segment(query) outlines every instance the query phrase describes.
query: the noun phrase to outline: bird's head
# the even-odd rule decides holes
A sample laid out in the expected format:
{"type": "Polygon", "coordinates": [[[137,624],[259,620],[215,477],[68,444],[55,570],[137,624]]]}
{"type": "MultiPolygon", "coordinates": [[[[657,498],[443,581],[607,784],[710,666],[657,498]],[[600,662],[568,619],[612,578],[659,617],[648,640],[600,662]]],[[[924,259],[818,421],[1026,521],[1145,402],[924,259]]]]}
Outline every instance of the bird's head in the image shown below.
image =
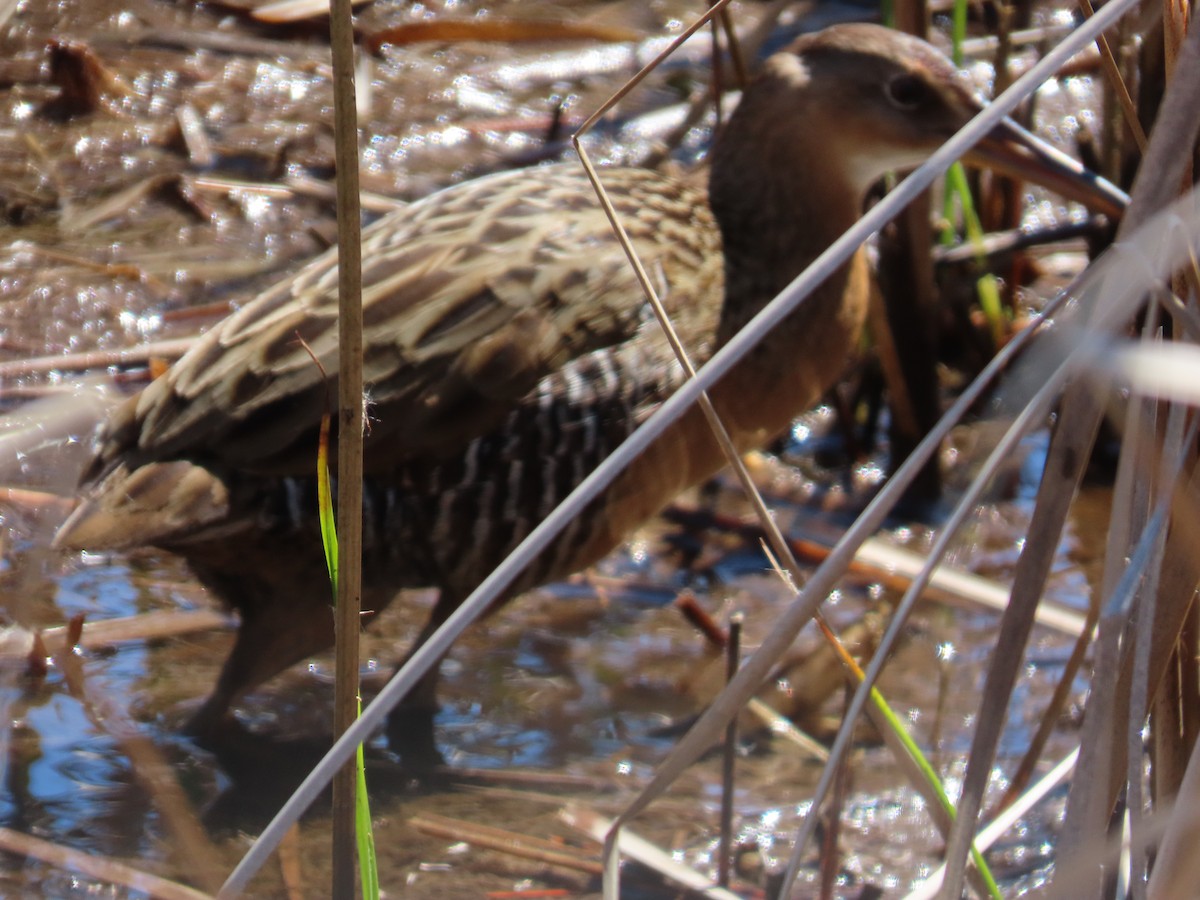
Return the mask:
{"type": "MultiPolygon", "coordinates": [[[[980,111],[981,106],[960,73],[944,55],[921,39],[875,25],[839,25],[797,39],[789,48],[769,58],[722,135],[714,152],[714,174],[721,165],[752,166],[757,162],[774,173],[800,167],[809,190],[829,187],[860,201],[868,189],[886,173],[915,168],[980,111]]],[[[1009,120],[989,133],[964,158],[965,162],[1034,181],[1110,215],[1120,212],[1122,194],[1054,151],[1009,120]]]]}

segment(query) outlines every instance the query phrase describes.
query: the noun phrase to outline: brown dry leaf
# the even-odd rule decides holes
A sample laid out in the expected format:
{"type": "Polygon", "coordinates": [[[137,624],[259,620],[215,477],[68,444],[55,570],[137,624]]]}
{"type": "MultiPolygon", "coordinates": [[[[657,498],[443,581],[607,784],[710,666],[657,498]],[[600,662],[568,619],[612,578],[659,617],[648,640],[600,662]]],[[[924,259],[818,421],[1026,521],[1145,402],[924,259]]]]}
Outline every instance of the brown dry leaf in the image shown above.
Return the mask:
{"type": "Polygon", "coordinates": [[[301,900],[304,896],[304,882],[301,859],[300,846],[300,832],[298,824],[294,824],[288,830],[280,843],[278,855],[281,876],[289,900],[301,900]]]}
{"type": "Polygon", "coordinates": [[[132,89],[104,64],[89,44],[76,40],[53,40],[48,47],[49,54],[50,80],[61,89],[59,96],[45,107],[48,113],[66,118],[92,114],[99,111],[117,112],[112,100],[132,95],[132,89]]]}
{"type": "Polygon", "coordinates": [[[586,22],[572,22],[560,20],[518,20],[498,18],[481,19],[442,19],[408,23],[373,33],[365,37],[365,45],[373,53],[379,53],[384,44],[405,45],[426,42],[441,42],[454,43],[474,41],[510,43],[540,41],[586,40],[616,43],[637,41],[641,37],[637,31],[625,27],[586,22]]]}

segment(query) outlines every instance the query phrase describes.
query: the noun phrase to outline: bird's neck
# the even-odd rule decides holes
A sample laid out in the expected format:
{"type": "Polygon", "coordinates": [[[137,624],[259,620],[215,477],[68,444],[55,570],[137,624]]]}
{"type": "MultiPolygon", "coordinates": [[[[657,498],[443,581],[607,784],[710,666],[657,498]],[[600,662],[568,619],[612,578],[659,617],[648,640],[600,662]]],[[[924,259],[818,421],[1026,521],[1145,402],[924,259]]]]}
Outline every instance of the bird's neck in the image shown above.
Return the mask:
{"type": "MultiPolygon", "coordinates": [[[[721,231],[725,264],[725,299],[719,331],[719,343],[725,343],[849,227],[858,219],[862,200],[858,188],[837,172],[836,160],[827,160],[818,141],[783,142],[753,131],[770,128],[769,116],[752,114],[736,116],[714,150],[710,182],[710,201],[721,231]],[[732,133],[733,127],[745,127],[741,133],[732,133]]],[[[846,289],[847,271],[845,266],[802,304],[801,320],[817,322],[834,315],[846,289]]]]}
{"type": "MultiPolygon", "coordinates": [[[[818,134],[791,134],[788,141],[773,133],[769,110],[754,110],[755,95],[750,91],[714,151],[710,180],[710,201],[722,235],[725,264],[725,296],[716,342],[724,344],[858,219],[863,192],[818,143],[818,134]]],[[[866,264],[861,251],[832,275],[756,346],[714,391],[713,401],[746,446],[760,445],[782,431],[796,414],[816,401],[841,372],[854,352],[865,316],[870,288],[866,264]]]]}

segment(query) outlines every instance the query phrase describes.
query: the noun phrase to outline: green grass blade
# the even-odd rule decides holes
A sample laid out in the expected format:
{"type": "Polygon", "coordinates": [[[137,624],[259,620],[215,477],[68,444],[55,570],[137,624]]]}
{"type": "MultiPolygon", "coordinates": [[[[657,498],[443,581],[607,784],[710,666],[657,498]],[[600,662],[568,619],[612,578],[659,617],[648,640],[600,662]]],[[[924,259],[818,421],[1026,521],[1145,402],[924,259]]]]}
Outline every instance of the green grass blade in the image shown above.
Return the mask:
{"type": "Polygon", "coordinates": [[[317,474],[319,517],[323,548],[333,592],[335,606],[338,590],[338,550],[335,515],[332,503],[332,495],[328,463],[328,451],[330,424],[329,414],[322,417],[318,447],[317,474]]]}
{"type": "MultiPolygon", "coordinates": [[[[964,170],[961,163],[956,163],[947,171],[944,207],[944,217],[947,222],[954,221],[954,208],[956,201],[961,212],[968,240],[977,248],[977,254],[982,244],[982,228],[975,210],[964,170]]],[[[980,304],[988,323],[996,348],[1003,343],[1007,324],[995,277],[989,273],[979,279],[976,286],[980,304]]],[[[952,9],[951,57],[956,66],[962,67],[964,63],[962,45],[966,38],[968,8],[965,0],[956,0],[952,9]]],[[[942,235],[943,244],[947,245],[953,241],[952,231],[948,225],[942,235]]]]}
{"type": "MultiPolygon", "coordinates": [[[[935,794],[940,805],[952,822],[956,819],[956,811],[953,804],[945,793],[938,774],[878,689],[873,687],[870,694],[872,703],[899,740],[935,794]]],[[[990,896],[996,900],[1003,900],[1000,890],[982,854],[972,842],[971,849],[971,857],[990,896]]]]}
{"type": "MultiPolygon", "coordinates": [[[[983,261],[983,230],[971,197],[965,171],[961,163],[955,163],[947,172],[947,205],[956,200],[961,211],[967,238],[974,247],[979,261],[983,261]]],[[[995,277],[989,273],[981,276],[976,285],[980,306],[987,320],[995,346],[999,348],[1003,343],[1008,324],[995,277]]]]}
{"type": "MultiPolygon", "coordinates": [[[[878,688],[873,686],[869,695],[872,704],[882,718],[887,729],[891,731],[916,766],[921,776],[929,786],[938,802],[951,822],[956,818],[956,811],[945,793],[936,771],[911,736],[900,717],[895,714],[878,688]]],[[[816,622],[839,658],[856,680],[862,682],[866,674],[819,613],[816,622]]],[[[995,900],[1001,900],[999,889],[981,853],[972,842],[971,856],[990,895],[995,900]]],[[[791,584],[784,575],[785,583],[791,584]]]]}
{"type": "MultiPolygon", "coordinates": [[[[360,870],[362,896],[367,900],[379,900],[380,890],[372,822],[366,783],[363,745],[359,744],[356,751],[356,772],[355,817],[358,855],[360,870]]],[[[358,715],[362,714],[361,696],[359,696],[358,715]]]]}
{"type": "MultiPolygon", "coordinates": [[[[359,744],[356,751],[355,829],[362,895],[366,900],[379,900],[380,892],[377,862],[365,773],[365,762],[363,744],[359,744]]],[[[319,516],[322,542],[335,604],[338,590],[338,549],[335,514],[332,502],[332,494],[328,463],[329,427],[330,420],[327,413],[322,419],[318,447],[317,476],[319,516]]],[[[362,714],[361,695],[358,699],[358,716],[362,714]]]]}
{"type": "Polygon", "coordinates": [[[962,46],[966,39],[968,12],[968,7],[965,0],[956,0],[953,7],[952,16],[951,42],[952,44],[951,57],[956,67],[962,68],[964,62],[962,46]]]}

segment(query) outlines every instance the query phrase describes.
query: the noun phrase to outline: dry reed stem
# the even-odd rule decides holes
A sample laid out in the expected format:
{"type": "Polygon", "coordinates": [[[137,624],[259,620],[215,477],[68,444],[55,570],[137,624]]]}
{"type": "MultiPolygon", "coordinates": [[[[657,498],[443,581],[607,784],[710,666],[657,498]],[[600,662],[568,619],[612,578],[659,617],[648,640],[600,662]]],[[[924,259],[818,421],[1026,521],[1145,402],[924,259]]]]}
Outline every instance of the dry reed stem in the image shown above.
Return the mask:
{"type": "Polygon", "coordinates": [[[1082,476],[1099,421],[1094,400],[1089,394],[1062,405],[1054,432],[1037,501],[1014,578],[1010,604],[1004,615],[980,703],[980,710],[957,808],[958,815],[946,849],[947,865],[946,892],[949,897],[961,891],[966,859],[999,739],[1008,718],[1001,711],[1006,710],[1019,672],[1024,665],[1025,648],[1045,581],[1056,555],[1059,538],[1079,480],[1082,476]]]}
{"type": "MultiPolygon", "coordinates": [[[[329,0],[275,0],[253,8],[250,15],[258,21],[273,24],[284,24],[331,14],[329,0]]],[[[350,0],[351,5],[356,6],[370,1],[368,0],[350,0]]]]}
{"type": "MultiPolygon", "coordinates": [[[[148,641],[205,631],[228,628],[232,622],[229,616],[210,610],[162,610],[132,616],[85,622],[81,637],[73,643],[83,649],[102,649],[130,641],[148,641]]],[[[68,648],[68,629],[65,624],[35,631],[10,627],[4,630],[4,641],[0,651],[0,663],[23,662],[32,651],[36,640],[41,640],[43,654],[56,655],[68,648]]]]}
{"type": "MultiPolygon", "coordinates": [[[[1105,35],[1100,35],[1097,40],[1103,70],[1120,108],[1123,121],[1134,139],[1140,154],[1144,155],[1147,148],[1147,138],[1137,114],[1136,107],[1118,67],[1111,47],[1105,35]]],[[[1095,11],[1090,0],[1078,0],[1081,10],[1086,17],[1093,16],[1095,11]]]]}
{"type": "Polygon", "coordinates": [[[1200,855],[1196,851],[1200,838],[1200,742],[1192,746],[1184,778],[1171,810],[1166,818],[1154,865],[1147,887],[1148,900],[1168,900],[1189,895],[1200,881],[1200,855]]]}
{"type": "MultiPolygon", "coordinates": [[[[1078,748],[1061,760],[1031,788],[1025,791],[1010,805],[976,834],[974,844],[983,851],[989,848],[1052,791],[1056,789],[1070,774],[1076,765],[1078,754],[1078,748]]],[[[905,900],[930,900],[939,894],[944,881],[945,869],[944,864],[906,896],[905,900]]]]}
{"type": "Polygon", "coordinates": [[[123,48],[144,46],[173,48],[188,51],[210,51],[229,54],[304,61],[315,66],[327,64],[329,55],[311,44],[288,40],[252,37],[210,28],[202,29],[175,28],[157,25],[153,27],[141,28],[134,27],[115,29],[93,35],[92,40],[93,45],[123,48]]]}
{"type": "Polygon", "coordinates": [[[156,174],[143,179],[125,188],[86,208],[72,208],[69,215],[64,215],[60,220],[59,227],[64,234],[73,236],[82,234],[109,220],[126,215],[135,204],[174,181],[176,176],[168,174],[156,174]]]}
{"type": "Polygon", "coordinates": [[[986,817],[995,818],[1017,801],[1026,788],[1054,731],[1058,728],[1063,713],[1074,690],[1075,680],[1087,657],[1087,652],[1091,644],[1099,617],[1098,597],[1093,597],[1089,603],[1088,613],[1083,626],[1078,634],[1073,648],[1040,719],[1036,730],[1019,765],[1009,780],[1009,784],[1004,794],[986,817]]]}
{"type": "MultiPolygon", "coordinates": [[[[600,793],[616,791],[620,786],[612,779],[558,772],[543,772],[532,770],[503,770],[448,767],[445,772],[459,786],[477,787],[482,790],[493,790],[493,786],[503,784],[507,785],[532,786],[563,792],[590,791],[600,793]]],[[[621,784],[627,783],[623,778],[621,784]]]]}
{"type": "MultiPolygon", "coordinates": [[[[1010,48],[1048,45],[1056,43],[1071,31],[1071,27],[1060,24],[1050,24],[1008,32],[1004,41],[1010,48]]],[[[992,35],[985,35],[973,38],[968,38],[962,42],[961,49],[964,57],[977,58],[995,55],[1001,44],[999,37],[992,35]]]]}
{"type": "MultiPolygon", "coordinates": [[[[1093,849],[1101,845],[1121,786],[1126,782],[1127,741],[1131,739],[1128,712],[1132,704],[1134,651],[1130,648],[1147,639],[1144,633],[1135,639],[1129,619],[1135,592],[1150,564],[1159,536],[1167,521],[1167,506],[1159,504],[1150,519],[1150,523],[1131,554],[1129,565],[1108,599],[1093,670],[1093,688],[1082,730],[1083,759],[1096,768],[1087,768],[1090,778],[1073,781],[1060,849],[1063,870],[1072,874],[1060,886],[1076,890],[1088,877],[1096,891],[1102,871],[1093,849]]],[[[1157,602],[1147,604],[1153,611],[1150,627],[1150,668],[1142,682],[1150,695],[1158,689],[1172,656],[1171,652],[1200,580],[1200,563],[1194,550],[1200,540],[1200,469],[1192,469],[1185,484],[1176,484],[1170,507],[1170,531],[1158,578],[1157,602]]],[[[1147,823],[1137,843],[1152,846],[1147,823]]],[[[1142,695],[1136,703],[1149,704],[1149,696],[1142,695]]]]}
{"type": "MultiPolygon", "coordinates": [[[[729,886],[732,861],[732,834],[738,731],[736,717],[727,726],[724,744],[722,748],[722,780],[720,803],[718,854],[718,883],[723,887],[729,886]]],[[[726,681],[731,680],[735,675],[740,662],[741,638],[743,618],[738,614],[730,619],[726,650],[726,681]]]]}
{"type": "Polygon", "coordinates": [[[74,498],[66,497],[50,492],[12,487],[0,486],[0,502],[15,507],[20,508],[31,513],[53,511],[64,518],[76,505],[78,501],[74,498]]]}
{"type": "MultiPolygon", "coordinates": [[[[332,0],[330,10],[330,38],[333,66],[334,130],[337,194],[338,252],[338,333],[337,496],[338,572],[335,617],[335,689],[333,734],[336,741],[359,716],[359,640],[361,614],[363,519],[363,330],[358,129],[354,74],[354,37],[350,0],[332,0]]],[[[333,778],[332,840],[332,895],[339,900],[353,899],[357,874],[355,828],[357,778],[354,764],[348,761],[333,778]]]]}
{"type": "Polygon", "coordinates": [[[832,796],[823,813],[825,824],[818,865],[821,900],[832,900],[838,877],[842,873],[843,867],[838,852],[838,842],[841,831],[841,821],[847,797],[851,789],[851,761],[844,757],[837,769],[832,796]]]}
{"type": "MultiPolygon", "coordinates": [[[[1166,533],[1163,528],[1153,546],[1134,601],[1136,607],[1131,613],[1134,639],[1131,696],[1126,729],[1126,784],[1128,829],[1134,840],[1141,834],[1143,822],[1143,729],[1154,694],[1149,689],[1151,654],[1170,657],[1176,638],[1172,637],[1170,646],[1153,646],[1153,624],[1158,598],[1158,582],[1165,550],[1166,533]]],[[[1136,397],[1129,404],[1131,416],[1142,409],[1144,421],[1136,434],[1126,431],[1123,449],[1132,445],[1132,456],[1140,457],[1143,491],[1136,492],[1133,506],[1125,520],[1143,518],[1170,504],[1172,488],[1186,459],[1187,448],[1194,445],[1196,430],[1194,423],[1185,436],[1184,407],[1176,403],[1164,408],[1167,413],[1166,435],[1160,439],[1159,405],[1154,398],[1136,397]]],[[[1135,900],[1145,900],[1147,866],[1148,860],[1140,856],[1131,856],[1131,892],[1135,900]]],[[[1142,340],[1158,342],[1160,305],[1152,301],[1143,328],[1142,340]]],[[[1160,731],[1157,719],[1153,723],[1157,735],[1160,731]]]]}
{"type": "Polygon", "coordinates": [[[673,855],[627,829],[618,832],[614,822],[583,806],[572,804],[560,811],[560,819],[597,840],[604,840],[606,849],[615,834],[621,853],[659,873],[663,878],[685,887],[699,896],[719,900],[741,900],[737,895],[725,888],[713,884],[709,878],[676,861],[673,855]]]}
{"type": "Polygon", "coordinates": [[[157,358],[175,360],[195,343],[194,337],[154,342],[131,348],[110,351],[100,350],[39,357],[31,359],[0,362],[0,380],[12,379],[47,374],[52,372],[83,371],[102,368],[144,365],[157,358]]]}
{"type": "MultiPolygon", "coordinates": [[[[322,199],[333,199],[336,195],[336,185],[331,185],[325,181],[302,175],[289,175],[286,182],[291,194],[322,199]]],[[[360,198],[363,210],[381,215],[391,213],[408,205],[406,202],[386,195],[365,191],[361,191],[360,198]]]]}
{"type": "MultiPolygon", "coordinates": [[[[877,538],[869,538],[863,542],[846,568],[845,575],[869,583],[879,584],[902,595],[907,592],[929,562],[929,557],[877,538]]],[[[940,563],[933,570],[922,596],[946,604],[1003,611],[1009,604],[1010,586],[966,570],[940,563]]],[[[1035,613],[1037,624],[1074,637],[1090,631],[1094,626],[1088,624],[1086,615],[1052,598],[1044,598],[1035,613]]],[[[797,556],[811,564],[821,564],[831,555],[831,547],[827,544],[801,537],[788,537],[789,545],[797,556]]],[[[746,539],[764,539],[756,520],[744,520],[717,515],[712,518],[716,527],[735,532],[743,532],[746,539]]],[[[678,603],[686,616],[692,617],[692,606],[682,598],[678,603]]],[[[681,520],[680,516],[667,513],[668,519],[681,520]]],[[[677,513],[683,508],[678,504],[672,509],[677,513]]]]}
{"type": "Polygon", "coordinates": [[[6,852],[36,859],[64,870],[77,872],[112,885],[122,886],[136,892],[143,892],[157,900],[212,900],[210,895],[181,884],[134,868],[112,859],[76,850],[0,826],[0,848],[6,852]]]}
{"type": "MultiPolygon", "coordinates": [[[[1111,624],[1107,639],[1102,624],[1101,649],[1094,668],[1096,678],[1084,725],[1083,757],[1080,763],[1091,777],[1073,782],[1060,849],[1060,860],[1070,868],[1085,868],[1084,848],[1096,845],[1103,834],[1124,773],[1125,717],[1119,712],[1126,708],[1130,687],[1121,677],[1123,667],[1115,651],[1120,621],[1111,624]]],[[[1162,103],[1157,124],[1134,185],[1134,199],[1121,231],[1125,233],[1137,226],[1175,194],[1200,128],[1200,29],[1193,29],[1182,49],[1162,103]]],[[[1190,598],[1196,582],[1193,550],[1173,551],[1174,534],[1186,525],[1176,520],[1160,578],[1160,596],[1172,598],[1190,598]]],[[[1156,646],[1172,645],[1186,611],[1178,601],[1158,604],[1156,646]]],[[[1196,489],[1190,485],[1177,488],[1186,496],[1196,489]]],[[[1120,529],[1122,517],[1114,513],[1115,528],[1120,529]]],[[[1176,518],[1187,507],[1176,502],[1176,518]]]]}
{"type": "Polygon", "coordinates": [[[300,827],[297,823],[289,831],[287,835],[280,845],[278,853],[281,878],[288,900],[304,900],[304,887],[305,883],[300,852],[300,827]]]}
{"type": "Polygon", "coordinates": [[[1056,861],[1053,882],[1043,886],[1027,895],[1038,900],[1077,900],[1081,897],[1098,896],[1103,895],[1089,895],[1081,890],[1082,879],[1091,878],[1091,868],[1102,866],[1109,872],[1115,872],[1122,863],[1122,858],[1131,852],[1142,852],[1154,846],[1166,828],[1166,814],[1156,816],[1149,820],[1142,836],[1143,844],[1136,844],[1128,840],[1128,836],[1121,828],[1087,846],[1084,853],[1068,866],[1056,861]]]}
{"type": "MultiPolygon", "coordinates": [[[[867,314],[867,324],[876,356],[882,369],[888,397],[888,407],[896,429],[905,435],[919,435],[921,431],[918,421],[918,415],[908,388],[901,357],[896,345],[896,339],[888,318],[887,303],[877,283],[873,281],[871,286],[867,314]]],[[[927,203],[922,205],[925,213],[930,211],[927,203]]]]}
{"type": "Polygon", "coordinates": [[[190,800],[176,779],[173,771],[157,747],[106,693],[91,688],[87,683],[81,658],[72,652],[82,632],[83,616],[78,616],[68,626],[68,637],[54,658],[71,695],[77,699],[86,715],[97,730],[110,736],[119,744],[132,772],[162,816],[164,824],[173,837],[178,864],[187,872],[192,880],[210,890],[218,889],[222,868],[219,855],[191,806],[190,800]]]}
{"type": "Polygon", "coordinates": [[[199,168],[210,168],[216,161],[216,155],[203,124],[203,120],[195,107],[190,103],[185,102],[175,109],[176,125],[179,137],[183,144],[190,165],[199,168]]]}
{"type": "Polygon", "coordinates": [[[582,851],[570,852],[575,848],[520,833],[459,819],[431,814],[424,814],[408,819],[409,825],[421,832],[455,841],[463,841],[472,845],[508,854],[521,858],[591,875],[599,875],[601,871],[600,863],[593,858],[582,856],[582,851]]]}
{"type": "Polygon", "coordinates": [[[48,260],[97,272],[111,278],[123,278],[132,280],[151,288],[161,297],[167,297],[171,288],[160,279],[150,275],[141,267],[133,263],[113,263],[97,262],[88,258],[42,246],[29,245],[21,248],[23,253],[29,253],[48,260]]]}

